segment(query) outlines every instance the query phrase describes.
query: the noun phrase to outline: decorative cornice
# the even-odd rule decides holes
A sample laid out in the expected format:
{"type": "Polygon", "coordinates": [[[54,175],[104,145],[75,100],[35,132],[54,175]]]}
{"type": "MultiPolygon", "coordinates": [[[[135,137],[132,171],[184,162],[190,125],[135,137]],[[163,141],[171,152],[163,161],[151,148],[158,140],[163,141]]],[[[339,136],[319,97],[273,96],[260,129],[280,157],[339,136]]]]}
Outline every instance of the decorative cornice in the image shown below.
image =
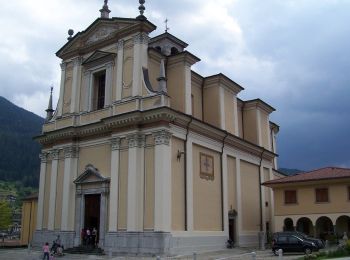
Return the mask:
{"type": "Polygon", "coordinates": [[[145,146],[146,140],[146,136],[141,134],[132,134],[127,136],[128,144],[129,148],[133,148],[136,147],[140,148],[145,146]]]}
{"type": "Polygon", "coordinates": [[[74,145],[73,146],[65,147],[64,150],[64,154],[65,158],[78,158],[79,154],[79,147],[74,145]]]}
{"type": "Polygon", "coordinates": [[[154,137],[155,143],[155,145],[169,145],[170,141],[170,139],[172,135],[169,131],[165,130],[161,130],[161,131],[154,132],[152,133],[154,137]]]}
{"type": "Polygon", "coordinates": [[[44,152],[43,152],[39,154],[39,157],[41,161],[41,163],[47,163],[48,155],[48,153],[44,152]]]}
{"type": "Polygon", "coordinates": [[[147,33],[140,33],[136,35],[133,38],[134,44],[148,44],[150,38],[147,33]]]}
{"type": "Polygon", "coordinates": [[[120,138],[112,138],[111,141],[111,149],[114,150],[119,150],[120,148],[121,141],[120,138]]]}

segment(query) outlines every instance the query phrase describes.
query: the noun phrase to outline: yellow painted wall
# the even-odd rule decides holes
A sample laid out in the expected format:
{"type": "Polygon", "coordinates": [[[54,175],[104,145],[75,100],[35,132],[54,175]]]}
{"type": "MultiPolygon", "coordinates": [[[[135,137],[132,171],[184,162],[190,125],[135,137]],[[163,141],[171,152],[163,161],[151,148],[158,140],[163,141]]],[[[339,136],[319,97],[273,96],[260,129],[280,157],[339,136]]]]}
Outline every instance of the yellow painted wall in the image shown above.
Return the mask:
{"type": "Polygon", "coordinates": [[[244,138],[249,141],[255,144],[258,144],[257,122],[256,111],[256,109],[251,109],[243,111],[243,117],[244,123],[243,121],[244,129],[244,138]]]}
{"type": "Polygon", "coordinates": [[[48,224],[49,206],[50,189],[51,177],[51,173],[52,161],[48,161],[46,165],[45,183],[44,194],[44,198],[43,217],[43,226],[42,224],[43,229],[47,229],[48,228],[48,224]]]}
{"type": "Polygon", "coordinates": [[[21,245],[26,245],[31,242],[33,238],[33,234],[36,229],[37,209],[37,198],[33,199],[23,201],[22,210],[21,230],[21,234],[20,241],[21,245]]]}
{"type": "Polygon", "coordinates": [[[244,231],[254,231],[259,230],[260,220],[259,183],[259,167],[250,163],[241,160],[241,170],[242,204],[242,226],[244,231]]]}
{"type": "Polygon", "coordinates": [[[232,134],[235,134],[234,129],[234,110],[233,95],[232,93],[226,90],[224,90],[224,98],[225,116],[225,126],[227,131],[232,134]]]}
{"type": "Polygon", "coordinates": [[[347,180],[342,183],[334,183],[326,181],[322,184],[291,186],[283,188],[278,188],[274,189],[275,207],[275,215],[303,214],[319,214],[326,213],[324,214],[344,212],[349,212],[350,206],[350,202],[348,199],[347,188],[350,184],[350,180],[347,180]],[[329,203],[316,203],[315,188],[322,188],[327,186],[329,190],[329,203]],[[292,204],[284,205],[284,190],[290,190],[294,188],[297,192],[297,204],[292,204]]]}
{"type": "Polygon", "coordinates": [[[171,157],[172,179],[172,224],[171,228],[175,231],[180,231],[185,230],[185,186],[184,159],[184,155],[182,155],[180,160],[177,159],[177,151],[184,151],[184,141],[178,138],[172,137],[171,142],[172,153],[171,157]]]}
{"type": "Polygon", "coordinates": [[[239,137],[243,138],[243,126],[242,115],[243,111],[242,113],[242,108],[239,106],[238,105],[237,111],[238,119],[238,123],[239,137]]]}
{"type": "Polygon", "coordinates": [[[64,91],[63,104],[63,114],[68,113],[70,113],[71,95],[72,87],[73,67],[73,63],[71,62],[67,64],[65,75],[64,91]]]}
{"type": "Polygon", "coordinates": [[[63,189],[64,168],[64,158],[63,151],[60,151],[60,158],[58,162],[58,170],[56,186],[56,200],[55,215],[54,228],[56,229],[60,229],[61,225],[62,209],[63,189]]]}
{"type": "Polygon", "coordinates": [[[237,174],[236,167],[236,159],[232,157],[228,156],[227,159],[227,180],[228,200],[228,209],[236,209],[237,211],[236,194],[237,194],[236,189],[236,178],[237,174]]]}
{"type": "Polygon", "coordinates": [[[204,88],[204,94],[203,92],[204,98],[204,121],[217,127],[220,127],[220,113],[219,92],[219,87],[210,87],[208,88],[204,88]]]}
{"type": "Polygon", "coordinates": [[[269,125],[268,114],[262,111],[260,111],[261,125],[261,129],[262,145],[265,149],[269,149],[270,144],[269,143],[269,125]]]}
{"type": "Polygon", "coordinates": [[[220,162],[220,153],[195,145],[193,147],[193,198],[194,230],[201,231],[222,231],[222,198],[220,162]],[[214,180],[207,180],[200,177],[200,152],[210,155],[214,157],[214,180]]]}
{"type": "Polygon", "coordinates": [[[133,69],[133,50],[132,46],[126,46],[125,48],[124,46],[124,51],[123,70],[123,79],[124,85],[122,91],[122,96],[123,98],[128,97],[132,95],[132,89],[133,69]]]}
{"type": "Polygon", "coordinates": [[[193,101],[192,108],[192,115],[196,118],[202,120],[202,86],[197,82],[192,80],[192,85],[191,83],[193,99],[191,100],[193,101]]]}
{"type": "MultiPolygon", "coordinates": [[[[150,146],[145,148],[145,194],[144,203],[145,201],[144,210],[144,229],[147,230],[152,230],[154,227],[154,201],[155,197],[154,190],[155,186],[154,171],[154,146],[150,146]]],[[[146,141],[147,144],[147,139],[153,139],[153,137],[151,136],[147,136],[146,141]]]]}
{"type": "Polygon", "coordinates": [[[127,197],[128,175],[128,154],[127,141],[124,137],[121,141],[120,159],[119,170],[119,183],[118,210],[118,220],[117,227],[118,225],[118,230],[126,230],[127,226],[127,197]]]}
{"type": "Polygon", "coordinates": [[[183,112],[185,112],[185,68],[184,64],[179,62],[180,63],[172,64],[173,65],[167,67],[167,81],[168,95],[170,96],[171,100],[171,108],[183,112]]]}
{"type": "Polygon", "coordinates": [[[82,174],[85,170],[86,165],[91,164],[96,168],[98,169],[101,174],[105,177],[110,177],[111,155],[111,148],[109,144],[105,144],[101,145],[98,145],[86,147],[81,147],[79,151],[79,159],[78,174],[82,174]]]}
{"type": "Polygon", "coordinates": [[[154,89],[154,90],[158,90],[158,83],[157,78],[159,77],[160,69],[160,62],[153,58],[149,57],[148,62],[148,67],[149,79],[151,84],[154,89]]]}

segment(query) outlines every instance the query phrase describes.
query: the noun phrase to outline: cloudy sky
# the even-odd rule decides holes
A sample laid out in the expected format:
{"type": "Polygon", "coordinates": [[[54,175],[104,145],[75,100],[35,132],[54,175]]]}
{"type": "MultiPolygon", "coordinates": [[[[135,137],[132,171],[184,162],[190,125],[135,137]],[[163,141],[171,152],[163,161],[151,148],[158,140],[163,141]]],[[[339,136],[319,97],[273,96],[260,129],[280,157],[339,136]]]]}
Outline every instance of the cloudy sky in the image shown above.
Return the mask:
{"type": "MultiPolygon", "coordinates": [[[[276,108],[271,119],[281,126],[278,141],[279,167],[296,168],[306,170],[327,166],[350,167],[350,29],[349,25],[350,1],[346,0],[203,0],[147,0],[145,16],[159,28],[151,36],[164,32],[164,19],[169,18],[170,33],[190,44],[187,49],[203,60],[193,69],[204,76],[223,72],[246,89],[239,96],[245,100],[259,97],[276,108]]],[[[14,103],[43,117],[47,104],[50,85],[55,86],[54,99],[57,103],[60,73],[59,60],[54,54],[66,41],[68,28],[72,28],[75,32],[82,31],[99,16],[99,10],[103,4],[103,0],[18,0],[10,1],[0,0],[0,32],[2,36],[0,43],[0,94],[14,103]]],[[[117,17],[136,17],[138,13],[138,0],[109,0],[111,15],[117,17]]]]}

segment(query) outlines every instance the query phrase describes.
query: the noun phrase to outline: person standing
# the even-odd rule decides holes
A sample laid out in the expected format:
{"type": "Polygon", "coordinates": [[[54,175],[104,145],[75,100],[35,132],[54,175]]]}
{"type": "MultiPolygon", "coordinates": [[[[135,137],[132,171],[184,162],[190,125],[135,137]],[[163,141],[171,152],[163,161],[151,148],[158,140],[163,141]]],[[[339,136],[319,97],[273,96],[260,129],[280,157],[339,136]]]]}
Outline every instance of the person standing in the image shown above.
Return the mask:
{"type": "Polygon", "coordinates": [[[47,241],[43,247],[44,256],[43,254],[43,260],[47,259],[48,260],[50,259],[49,250],[50,252],[49,248],[49,244],[47,241]]]}

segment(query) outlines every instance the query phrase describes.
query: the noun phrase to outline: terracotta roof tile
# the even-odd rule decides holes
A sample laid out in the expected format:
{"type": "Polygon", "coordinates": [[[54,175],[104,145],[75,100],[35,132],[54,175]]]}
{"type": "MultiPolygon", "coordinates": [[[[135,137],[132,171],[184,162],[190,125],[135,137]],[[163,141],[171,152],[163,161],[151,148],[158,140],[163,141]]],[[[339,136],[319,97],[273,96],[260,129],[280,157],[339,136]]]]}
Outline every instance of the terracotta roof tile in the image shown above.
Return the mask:
{"type": "Polygon", "coordinates": [[[285,177],[269,181],[263,183],[263,185],[269,186],[270,185],[287,183],[302,182],[311,181],[322,180],[333,179],[346,178],[350,178],[350,169],[346,168],[330,167],[325,167],[327,168],[323,168],[307,172],[301,173],[296,175],[290,176],[285,177]]]}

